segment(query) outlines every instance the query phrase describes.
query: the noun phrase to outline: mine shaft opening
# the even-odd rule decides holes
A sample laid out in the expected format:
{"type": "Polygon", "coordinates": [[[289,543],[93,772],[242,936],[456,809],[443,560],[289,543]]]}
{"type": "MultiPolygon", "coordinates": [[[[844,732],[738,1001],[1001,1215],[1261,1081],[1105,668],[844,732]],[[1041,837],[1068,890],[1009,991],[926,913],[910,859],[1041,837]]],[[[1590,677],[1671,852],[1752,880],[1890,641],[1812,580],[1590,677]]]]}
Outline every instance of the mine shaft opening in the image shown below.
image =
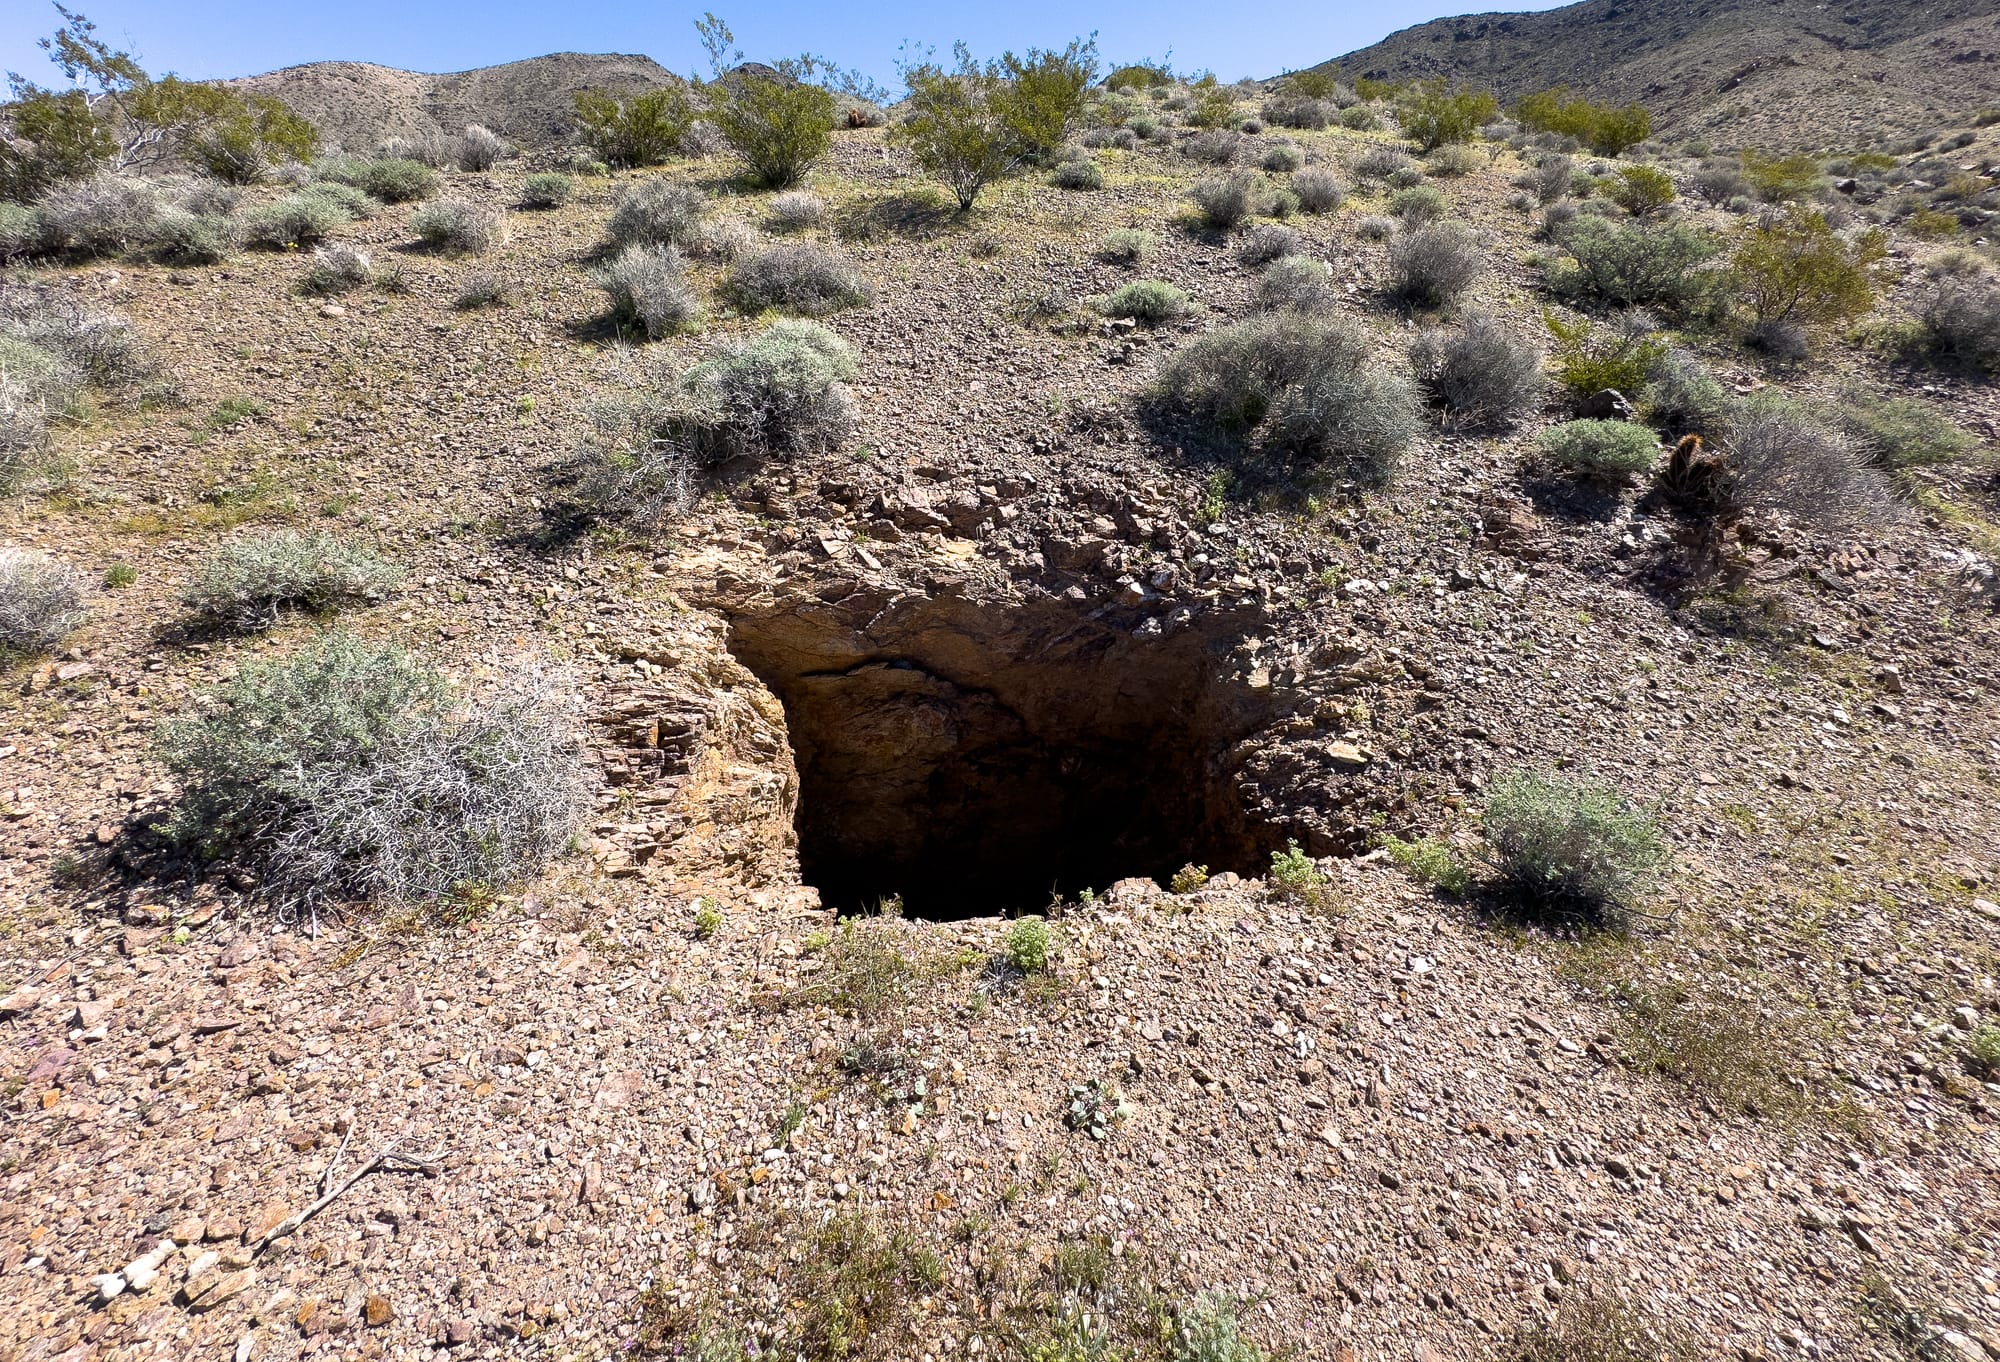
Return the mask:
{"type": "Polygon", "coordinates": [[[733,620],[730,647],[782,702],[800,782],[796,822],[802,879],[841,913],[868,911],[893,897],[910,916],[943,919],[1044,909],[1050,902],[1140,876],[1166,885],[1183,865],[1257,874],[1280,839],[1247,818],[1229,772],[1229,749],[1266,719],[1260,695],[1229,679],[1220,644],[1193,629],[1151,637],[1056,608],[996,610],[966,602],[926,603],[926,612],[856,628],[809,610],[733,620]]]}

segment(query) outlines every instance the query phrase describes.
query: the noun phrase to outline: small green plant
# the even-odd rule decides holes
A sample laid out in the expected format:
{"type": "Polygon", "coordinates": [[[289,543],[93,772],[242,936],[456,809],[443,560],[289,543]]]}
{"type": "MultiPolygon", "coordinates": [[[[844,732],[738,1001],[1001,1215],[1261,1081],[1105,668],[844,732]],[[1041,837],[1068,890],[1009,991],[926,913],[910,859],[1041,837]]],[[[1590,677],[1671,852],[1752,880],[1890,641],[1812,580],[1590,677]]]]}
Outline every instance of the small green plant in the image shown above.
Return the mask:
{"type": "Polygon", "coordinates": [[[1123,285],[1097,304],[1100,311],[1109,317],[1133,319],[1147,326],[1157,326],[1186,316],[1192,307],[1188,294],[1174,285],[1156,280],[1138,280],[1123,285]]]}
{"type": "Polygon", "coordinates": [[[1100,258],[1110,263],[1129,265],[1137,264],[1153,249],[1156,239],[1152,233],[1139,229],[1125,228],[1114,230],[1105,236],[1098,252],[1100,258]]]}
{"type": "Polygon", "coordinates": [[[1982,1071],[1990,1076],[2000,1077],[2000,1026],[1988,1024],[1979,1027],[1966,1042],[1966,1052],[1968,1059],[1982,1071]]]}
{"type": "Polygon", "coordinates": [[[1189,863],[1174,873],[1170,883],[1171,892],[1178,895],[1192,894],[1204,888],[1210,879],[1208,866],[1189,863]]]}
{"type": "Polygon", "coordinates": [[[1606,196],[1635,217],[1649,217],[1665,209],[1676,199],[1676,192],[1672,177],[1664,171],[1649,165],[1634,165],[1620,168],[1605,187],[1606,196]]]}
{"type": "Polygon", "coordinates": [[[1295,840],[1288,840],[1286,849],[1272,853],[1269,880],[1278,896],[1315,904],[1323,896],[1328,883],[1326,875],[1312,859],[1306,855],[1295,840]]]}
{"type": "Polygon", "coordinates": [[[1470,871],[1449,844],[1429,836],[1411,842],[1391,836],[1383,843],[1391,860],[1420,883],[1434,885],[1450,894],[1461,895],[1467,892],[1471,885],[1470,871]]]}
{"type": "Polygon", "coordinates": [[[137,579],[136,569],[129,563],[121,561],[112,565],[106,572],[103,579],[104,587],[112,589],[121,589],[133,585],[137,579]]]}
{"type": "Polygon", "coordinates": [[[471,254],[482,253],[503,242],[508,235],[505,215],[497,209],[460,200],[445,200],[420,208],[410,219],[411,230],[428,246],[437,250],[471,254]]]}
{"type": "Polygon", "coordinates": [[[1170,1344],[1170,1362],[1267,1362],[1267,1352],[1243,1336],[1239,1315],[1240,1304],[1235,1298],[1215,1293],[1206,1293],[1181,1312],[1175,1321],[1170,1344]]]}
{"type": "Polygon", "coordinates": [[[1758,197],[1770,203],[1804,200],[1822,183],[1822,167],[1815,157],[1803,153],[1780,157],[1771,156],[1746,148],[1740,155],[1742,170],[1758,197]]]}
{"type": "Polygon", "coordinates": [[[1048,970],[1051,945],[1051,934],[1046,920],[1038,916],[1026,916],[1017,920],[1009,929],[1005,937],[1004,954],[1009,962],[1024,975],[1042,974],[1048,970]]]}
{"type": "Polygon", "coordinates": [[[537,209],[550,209],[566,205],[574,195],[576,185],[569,175],[553,172],[540,172],[528,176],[524,182],[522,200],[524,206],[537,209]]]}
{"type": "Polygon", "coordinates": [[[1623,393],[1639,393],[1655,368],[1668,354],[1668,344],[1637,325],[1596,328],[1585,318],[1566,321],[1554,313],[1545,311],[1542,319],[1554,342],[1553,365],[1558,380],[1573,394],[1582,398],[1610,388],[1623,393]]]}
{"type": "Polygon", "coordinates": [[[1128,1118],[1130,1109],[1115,1082],[1107,1079],[1098,1079],[1069,1085],[1064,1121],[1070,1129],[1087,1132],[1093,1140],[1106,1140],[1112,1130],[1128,1118]]]}
{"type": "Polygon", "coordinates": [[[694,928],[696,936],[703,941],[712,939],[721,930],[724,920],[720,907],[713,899],[699,898],[695,905],[694,928]]]}
{"type": "Polygon", "coordinates": [[[1659,443],[1651,428],[1631,422],[1612,420],[1577,420],[1544,429],[1537,437],[1538,452],[1546,459],[1565,470],[1599,478],[1620,479],[1650,470],[1659,458],[1659,443]]]}
{"type": "Polygon", "coordinates": [[[1579,918],[1618,931],[1626,926],[1638,900],[1649,890],[1668,860],[1667,848],[1652,814],[1634,807],[1609,788],[1532,770],[1520,770],[1503,777],[1494,783],[1485,808],[1482,830],[1504,887],[1530,908],[1579,918]]]}

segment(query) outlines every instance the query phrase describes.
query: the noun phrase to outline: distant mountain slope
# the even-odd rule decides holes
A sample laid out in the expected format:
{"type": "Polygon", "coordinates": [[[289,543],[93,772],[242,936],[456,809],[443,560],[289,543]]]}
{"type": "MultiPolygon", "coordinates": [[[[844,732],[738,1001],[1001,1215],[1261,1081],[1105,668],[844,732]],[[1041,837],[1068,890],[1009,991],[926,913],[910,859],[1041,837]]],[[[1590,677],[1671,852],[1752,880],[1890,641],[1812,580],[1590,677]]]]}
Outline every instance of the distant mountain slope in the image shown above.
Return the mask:
{"type": "Polygon", "coordinates": [[[573,93],[588,88],[641,89],[679,82],[680,78],[643,55],[560,53],[463,72],[435,75],[409,72],[369,63],[330,61],[292,67],[238,81],[243,87],[278,96],[317,125],[326,141],[364,150],[387,136],[415,137],[439,132],[457,133],[468,123],[479,122],[525,147],[563,141],[570,125],[573,93]]]}
{"type": "Polygon", "coordinates": [[[1437,20],[1410,28],[1324,65],[1350,79],[1449,76],[1494,88],[1506,103],[1538,89],[1565,83],[1599,99],[1644,102],[1663,131],[1737,145],[1845,148],[1968,120],[1973,110],[2000,104],[2000,0],[1586,0],[1559,9],[1529,14],[1492,13],[1437,20]]]}

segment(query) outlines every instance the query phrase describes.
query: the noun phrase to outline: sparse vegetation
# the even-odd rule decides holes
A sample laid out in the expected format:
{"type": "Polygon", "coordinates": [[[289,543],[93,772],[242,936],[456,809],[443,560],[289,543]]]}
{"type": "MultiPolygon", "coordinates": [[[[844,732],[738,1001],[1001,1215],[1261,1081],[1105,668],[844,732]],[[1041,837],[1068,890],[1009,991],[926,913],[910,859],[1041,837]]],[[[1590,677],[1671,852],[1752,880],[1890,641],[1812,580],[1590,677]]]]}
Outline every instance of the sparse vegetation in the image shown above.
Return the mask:
{"type": "Polygon", "coordinates": [[[1530,910],[1570,917],[1613,930],[1623,930],[1667,862],[1667,850],[1653,815],[1634,806],[1608,787],[1531,770],[1518,770],[1495,780],[1484,809],[1482,829],[1502,888],[1530,910]]]}
{"type": "Polygon", "coordinates": [[[316,247],[311,262],[300,284],[301,292],[311,296],[327,296],[341,294],[367,285],[373,276],[372,258],[366,251],[344,244],[316,247]]]}
{"type": "Polygon", "coordinates": [[[1264,265],[1279,259],[1300,254],[1304,247],[1304,239],[1294,229],[1275,223],[1267,223],[1253,228],[1243,236],[1237,247],[1237,259],[1248,265],[1264,265]]]}
{"type": "Polygon", "coordinates": [[[272,628],[287,607],[324,615],[351,604],[382,599],[399,587],[403,573],[371,551],[327,535],[284,532],[237,541],[211,557],[181,592],[181,604],[202,624],[249,632],[272,628]]]}
{"type": "Polygon", "coordinates": [[[1968,433],[1918,398],[1875,398],[1859,393],[1850,393],[1830,409],[1828,416],[1870,465],[1893,472],[1965,462],[1972,457],[1978,445],[1968,433]]]}
{"type": "MultiPolygon", "coordinates": [[[[1665,349],[1646,369],[1645,382],[1635,399],[1638,409],[1656,430],[1674,440],[1690,433],[1713,439],[1725,431],[1733,400],[1727,389],[1695,356],[1682,349],[1665,349]]],[[[1618,387],[1616,383],[1601,386],[1618,387]]]]}
{"type": "Polygon", "coordinates": [[[1714,452],[1683,442],[1662,472],[1662,485],[1671,499],[1687,513],[1724,532],[1754,512],[1778,512],[1806,522],[1828,526],[1852,526],[1891,515],[1895,502],[1878,474],[1841,430],[1786,399],[1759,395],[1740,403],[1731,417],[1727,439],[1714,452]]]}
{"type": "Polygon", "coordinates": [[[1697,1354],[1683,1337],[1645,1310],[1604,1289],[1588,1291],[1567,1290],[1553,1317],[1531,1328],[1501,1354],[1502,1362],[1691,1362],[1697,1354]]]}
{"type": "Polygon", "coordinates": [[[698,327],[702,314],[699,299],[685,277],[678,252],[672,246],[635,244],[628,246],[592,274],[593,281],[608,294],[613,319],[625,327],[637,326],[648,339],[658,339],[698,327]]]}

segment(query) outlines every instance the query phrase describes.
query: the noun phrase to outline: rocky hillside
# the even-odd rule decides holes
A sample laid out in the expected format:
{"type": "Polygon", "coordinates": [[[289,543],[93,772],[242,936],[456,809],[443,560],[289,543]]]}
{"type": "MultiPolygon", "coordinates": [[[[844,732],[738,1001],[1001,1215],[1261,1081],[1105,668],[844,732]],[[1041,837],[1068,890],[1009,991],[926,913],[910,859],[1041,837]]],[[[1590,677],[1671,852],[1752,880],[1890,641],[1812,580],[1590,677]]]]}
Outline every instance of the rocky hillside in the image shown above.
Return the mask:
{"type": "Polygon", "coordinates": [[[1857,0],[1825,5],[1806,0],[1587,0],[1543,13],[1469,15],[1417,25],[1327,64],[1349,78],[1399,79],[1442,76],[1488,85],[1505,100],[1566,83],[1601,99],[1643,102],[1664,130],[1745,145],[1847,148],[1956,122],[2000,97],[2000,8],[1990,0],[1948,0],[1919,6],[1857,0]]]}
{"type": "Polygon", "coordinates": [[[679,79],[648,57],[617,54],[558,53],[464,72],[431,75],[367,63],[337,61],[310,63],[248,78],[240,83],[247,88],[280,97],[318,126],[326,139],[351,149],[366,149],[388,136],[415,138],[441,133],[456,133],[469,123],[480,123],[523,146],[545,145],[566,135],[574,94],[580,90],[650,88],[679,79]]]}

